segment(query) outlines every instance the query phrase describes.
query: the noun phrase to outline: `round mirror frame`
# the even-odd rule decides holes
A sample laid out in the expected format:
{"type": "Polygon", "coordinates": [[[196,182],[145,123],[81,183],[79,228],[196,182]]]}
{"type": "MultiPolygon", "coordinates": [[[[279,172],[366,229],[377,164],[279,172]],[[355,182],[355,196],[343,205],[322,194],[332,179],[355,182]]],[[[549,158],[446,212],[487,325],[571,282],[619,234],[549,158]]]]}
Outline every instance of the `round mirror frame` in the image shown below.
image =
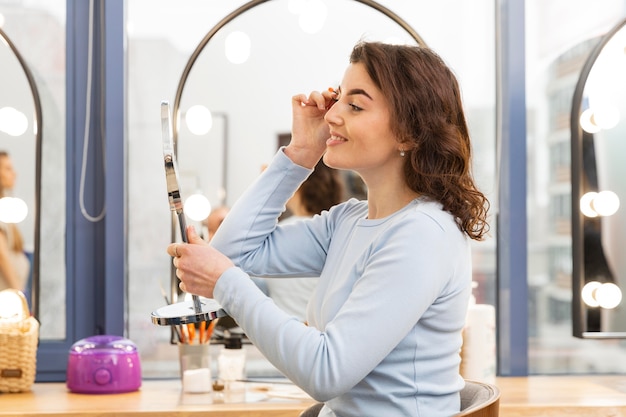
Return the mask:
{"type": "Polygon", "coordinates": [[[585,283],[584,254],[584,235],[583,231],[584,217],[580,211],[580,199],[583,193],[582,173],[584,168],[583,163],[583,133],[580,121],[584,92],[586,83],[594,65],[604,48],[619,31],[626,26],[626,19],[620,22],[604,35],[593,49],[584,64],[577,82],[573,95],[570,119],[571,145],[571,207],[572,229],[572,313],[573,335],[580,338],[593,338],[597,339],[618,338],[626,338],[626,332],[608,332],[589,330],[590,311],[585,305],[582,299],[581,292],[585,283]]]}
{"type": "Polygon", "coordinates": [[[16,57],[24,72],[31,90],[35,111],[35,138],[36,142],[35,169],[35,216],[33,261],[31,267],[31,276],[32,276],[30,293],[31,313],[36,319],[39,315],[39,275],[40,255],[39,253],[40,239],[41,175],[42,155],[42,136],[43,126],[41,101],[38,89],[34,78],[31,71],[15,45],[4,31],[0,27],[0,39],[9,47],[16,57]]]}

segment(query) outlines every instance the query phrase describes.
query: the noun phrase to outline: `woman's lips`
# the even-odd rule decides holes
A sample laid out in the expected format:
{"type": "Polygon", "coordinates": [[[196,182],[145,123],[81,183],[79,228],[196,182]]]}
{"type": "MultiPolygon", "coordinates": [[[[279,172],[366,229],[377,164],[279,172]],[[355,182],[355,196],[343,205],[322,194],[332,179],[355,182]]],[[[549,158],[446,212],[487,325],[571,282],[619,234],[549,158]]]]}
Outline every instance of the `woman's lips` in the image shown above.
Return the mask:
{"type": "Polygon", "coordinates": [[[348,140],[343,137],[335,134],[331,134],[330,138],[326,140],[326,145],[329,146],[338,145],[336,144],[347,142],[347,141],[348,140]]]}

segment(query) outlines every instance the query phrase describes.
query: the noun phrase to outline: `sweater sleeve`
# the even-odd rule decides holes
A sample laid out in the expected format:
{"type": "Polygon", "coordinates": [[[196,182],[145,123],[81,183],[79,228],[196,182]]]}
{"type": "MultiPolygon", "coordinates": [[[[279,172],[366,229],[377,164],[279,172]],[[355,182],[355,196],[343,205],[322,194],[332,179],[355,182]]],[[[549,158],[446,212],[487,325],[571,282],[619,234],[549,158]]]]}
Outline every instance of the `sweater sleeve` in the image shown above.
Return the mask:
{"type": "Polygon", "coordinates": [[[285,210],[285,204],[312,171],[295,164],[280,150],[276,155],[270,165],[237,201],[212,239],[211,245],[227,256],[239,267],[248,274],[255,276],[317,276],[323,266],[330,235],[323,216],[317,216],[313,219],[305,219],[294,224],[278,225],[278,218],[285,210]]]}

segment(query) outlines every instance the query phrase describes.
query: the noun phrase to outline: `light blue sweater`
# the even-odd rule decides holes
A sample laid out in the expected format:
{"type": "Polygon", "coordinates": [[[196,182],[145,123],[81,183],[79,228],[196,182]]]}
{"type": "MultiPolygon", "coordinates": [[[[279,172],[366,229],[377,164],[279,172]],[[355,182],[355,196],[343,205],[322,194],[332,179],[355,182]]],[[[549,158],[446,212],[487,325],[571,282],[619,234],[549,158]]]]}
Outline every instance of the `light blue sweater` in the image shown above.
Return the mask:
{"type": "Polygon", "coordinates": [[[317,216],[289,225],[277,225],[287,201],[311,171],[294,163],[280,150],[270,165],[234,206],[212,241],[212,245],[231,258],[237,266],[226,271],[217,282],[213,296],[237,322],[254,344],[274,366],[315,399],[327,403],[321,415],[342,417],[385,416],[413,416],[428,417],[451,416],[460,409],[459,391],[465,383],[459,374],[461,338],[471,287],[471,263],[469,239],[460,231],[453,218],[438,203],[417,199],[395,214],[382,219],[367,220],[367,202],[351,200],[317,216]],[[308,326],[282,311],[249,280],[249,276],[321,276],[307,311],[308,326]]]}

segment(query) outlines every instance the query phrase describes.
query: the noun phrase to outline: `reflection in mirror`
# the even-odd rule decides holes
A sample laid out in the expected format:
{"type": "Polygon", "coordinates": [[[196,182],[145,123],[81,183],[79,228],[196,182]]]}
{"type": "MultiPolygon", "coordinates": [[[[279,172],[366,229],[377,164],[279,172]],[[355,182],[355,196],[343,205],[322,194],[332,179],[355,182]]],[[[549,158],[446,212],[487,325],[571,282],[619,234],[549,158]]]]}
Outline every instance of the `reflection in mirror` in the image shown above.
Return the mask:
{"type": "Polygon", "coordinates": [[[0,290],[10,287],[16,288],[26,293],[33,315],[38,316],[39,260],[39,215],[41,159],[41,131],[42,123],[40,97],[31,72],[20,53],[4,31],[0,30],[0,65],[2,72],[0,79],[0,165],[0,230],[2,234],[3,243],[0,248],[3,252],[0,257],[0,261],[7,263],[0,266],[0,290]]]}
{"type": "MultiPolygon", "coordinates": [[[[361,39],[410,44],[425,44],[416,32],[398,16],[373,1],[342,0],[310,3],[320,5],[320,10],[294,10],[289,7],[295,3],[287,0],[250,1],[226,17],[207,33],[190,58],[180,80],[174,104],[174,131],[182,193],[185,200],[192,195],[203,195],[213,207],[232,204],[261,171],[263,166],[277,150],[280,136],[291,129],[291,103],[289,99],[293,94],[337,86],[343,75],[352,47],[361,39]],[[261,23],[272,21],[271,27],[261,23]]],[[[178,298],[178,281],[172,269],[171,288],[172,301],[178,298]]],[[[180,240],[173,222],[172,241],[180,240]]],[[[195,225],[200,231],[203,218],[199,218],[195,225]]]]}
{"type": "Polygon", "coordinates": [[[29,126],[25,136],[7,138],[0,131],[0,140],[11,142],[10,154],[17,172],[16,188],[13,195],[24,198],[30,210],[21,228],[26,249],[33,252],[32,267],[33,309],[40,322],[40,342],[64,340],[66,336],[66,214],[66,144],[65,113],[66,99],[65,30],[66,0],[35,0],[17,5],[14,1],[0,1],[0,24],[4,35],[9,37],[29,71],[25,71],[15,58],[15,53],[7,55],[12,47],[0,41],[0,102],[1,109],[6,101],[25,103],[24,113],[28,119],[29,126]],[[38,91],[38,99],[33,99],[33,91],[38,91]]]}
{"type": "Polygon", "coordinates": [[[583,338],[626,338],[626,306],[622,294],[626,289],[626,258],[622,252],[626,244],[626,167],[623,160],[626,153],[626,59],[626,21],[623,21],[602,37],[583,67],[573,98],[571,120],[572,148],[572,178],[573,298],[574,335],[583,338]]]}

